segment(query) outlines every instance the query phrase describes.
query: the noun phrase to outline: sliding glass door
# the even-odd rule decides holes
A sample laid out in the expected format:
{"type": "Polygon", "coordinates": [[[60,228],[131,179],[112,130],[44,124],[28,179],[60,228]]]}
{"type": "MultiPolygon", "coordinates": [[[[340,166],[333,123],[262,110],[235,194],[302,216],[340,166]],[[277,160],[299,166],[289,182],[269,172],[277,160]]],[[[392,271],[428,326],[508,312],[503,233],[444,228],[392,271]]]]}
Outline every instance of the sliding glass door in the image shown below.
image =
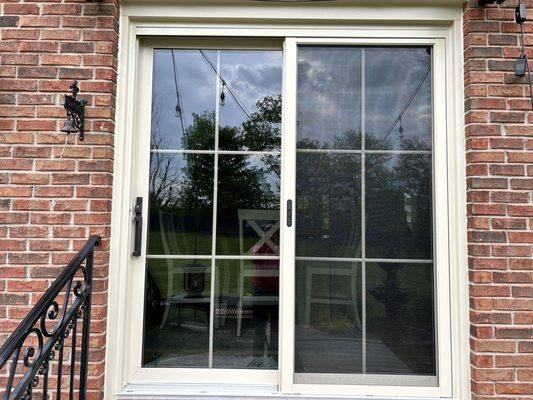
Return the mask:
{"type": "Polygon", "coordinates": [[[133,326],[131,366],[135,382],[275,384],[282,393],[331,394],[351,393],[389,395],[382,387],[396,387],[404,396],[419,395],[430,397],[450,394],[448,235],[444,47],[438,40],[305,38],[265,39],[184,38],[155,41],[142,49],[141,78],[150,78],[140,91],[139,137],[137,141],[134,192],[143,199],[142,250],[131,259],[133,326]]]}
{"type": "Polygon", "coordinates": [[[318,46],[298,46],[297,55],[298,78],[297,89],[295,235],[295,369],[297,383],[361,384],[383,382],[418,382],[422,385],[436,385],[436,368],[434,300],[432,153],[432,118],[431,81],[432,52],[430,47],[318,46]]]}
{"type": "Polygon", "coordinates": [[[146,272],[145,285],[146,291],[142,364],[148,368],[214,368],[277,369],[278,351],[280,151],[282,52],[274,50],[239,50],[183,49],[154,49],[153,59],[152,107],[146,272]]]}

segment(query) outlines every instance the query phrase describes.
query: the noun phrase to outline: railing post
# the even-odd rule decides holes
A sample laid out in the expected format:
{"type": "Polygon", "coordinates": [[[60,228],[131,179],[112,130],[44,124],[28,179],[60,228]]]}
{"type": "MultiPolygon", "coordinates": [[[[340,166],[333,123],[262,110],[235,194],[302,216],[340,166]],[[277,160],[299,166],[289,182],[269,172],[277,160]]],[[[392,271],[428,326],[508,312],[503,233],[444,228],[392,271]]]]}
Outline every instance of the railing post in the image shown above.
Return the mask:
{"type": "Polygon", "coordinates": [[[87,386],[88,361],[89,339],[90,328],[92,295],[93,285],[93,270],[94,248],[89,254],[86,260],[86,272],[88,296],[83,311],[82,336],[81,347],[80,373],[79,394],[79,400],[86,400],[87,386]]]}

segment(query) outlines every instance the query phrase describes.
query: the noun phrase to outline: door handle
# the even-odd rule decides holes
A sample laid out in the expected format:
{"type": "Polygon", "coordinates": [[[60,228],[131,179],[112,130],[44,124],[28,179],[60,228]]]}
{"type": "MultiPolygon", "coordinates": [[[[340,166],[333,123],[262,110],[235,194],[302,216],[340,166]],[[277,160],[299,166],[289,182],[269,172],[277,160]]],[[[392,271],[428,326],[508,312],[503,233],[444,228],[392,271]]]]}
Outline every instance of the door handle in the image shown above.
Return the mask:
{"type": "Polygon", "coordinates": [[[134,241],[134,249],[132,255],[135,257],[141,257],[141,252],[143,220],[142,214],[143,202],[143,198],[137,196],[134,211],[134,216],[133,220],[135,224],[134,241]]]}
{"type": "Polygon", "coordinates": [[[292,212],[292,200],[287,200],[287,225],[288,227],[292,227],[293,219],[292,212]]]}

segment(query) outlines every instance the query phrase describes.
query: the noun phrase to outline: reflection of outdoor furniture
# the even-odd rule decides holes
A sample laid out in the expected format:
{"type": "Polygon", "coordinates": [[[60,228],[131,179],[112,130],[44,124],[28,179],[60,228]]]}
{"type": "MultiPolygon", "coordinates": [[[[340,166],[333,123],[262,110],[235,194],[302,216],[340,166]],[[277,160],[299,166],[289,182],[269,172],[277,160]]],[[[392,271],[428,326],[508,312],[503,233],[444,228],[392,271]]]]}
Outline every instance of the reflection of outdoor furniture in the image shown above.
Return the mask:
{"type": "Polygon", "coordinates": [[[357,266],[351,266],[350,268],[340,267],[327,267],[309,266],[306,270],[306,288],[305,293],[307,294],[305,304],[304,322],[308,328],[310,324],[311,308],[313,304],[330,305],[337,305],[352,306],[358,330],[362,327],[359,312],[357,297],[357,266]],[[350,279],[350,292],[348,298],[334,297],[313,297],[312,287],[314,275],[324,275],[328,277],[335,276],[344,276],[350,279]]]}
{"type": "MultiPolygon", "coordinates": [[[[279,216],[279,210],[268,210],[238,209],[239,229],[239,237],[240,255],[259,255],[253,251],[266,245],[272,252],[264,255],[279,255],[279,247],[272,241],[272,237],[278,232],[280,227],[279,216]],[[246,223],[258,234],[259,238],[248,250],[245,250],[244,243],[244,229],[246,223]],[[270,222],[266,231],[261,228],[258,223],[261,221],[270,222]]],[[[265,269],[263,270],[259,267],[246,265],[245,261],[241,259],[240,264],[238,291],[237,318],[237,336],[241,336],[243,309],[244,305],[278,305],[279,296],[269,295],[244,295],[245,290],[244,283],[245,279],[258,277],[262,278],[275,277],[279,277],[279,269],[271,270],[265,269]]]]}
{"type": "MultiPolygon", "coordinates": [[[[163,329],[167,321],[170,308],[174,305],[178,305],[181,317],[181,310],[184,305],[207,304],[209,305],[210,297],[196,296],[187,296],[185,286],[183,290],[185,293],[174,295],[174,276],[177,274],[182,276],[187,273],[191,274],[191,265],[183,266],[176,266],[172,259],[166,259],[167,267],[167,292],[165,300],[165,308],[159,329],[163,329]]],[[[163,248],[166,255],[172,254],[170,243],[177,243],[176,230],[173,224],[173,217],[166,215],[163,211],[159,211],[160,231],[163,248]]],[[[204,273],[204,269],[199,267],[198,273],[204,273]]]]}
{"type": "MultiPolygon", "coordinates": [[[[182,316],[181,311],[184,307],[192,308],[193,312],[193,319],[196,319],[196,312],[198,308],[205,309],[207,313],[209,312],[210,298],[209,296],[194,297],[190,297],[184,294],[179,294],[177,295],[173,295],[165,300],[165,305],[169,308],[172,306],[178,306],[178,316],[180,319],[180,324],[182,316]]],[[[164,324],[163,322],[160,328],[163,328],[164,324]]],[[[166,317],[168,317],[168,313],[167,311],[166,317]]]]}

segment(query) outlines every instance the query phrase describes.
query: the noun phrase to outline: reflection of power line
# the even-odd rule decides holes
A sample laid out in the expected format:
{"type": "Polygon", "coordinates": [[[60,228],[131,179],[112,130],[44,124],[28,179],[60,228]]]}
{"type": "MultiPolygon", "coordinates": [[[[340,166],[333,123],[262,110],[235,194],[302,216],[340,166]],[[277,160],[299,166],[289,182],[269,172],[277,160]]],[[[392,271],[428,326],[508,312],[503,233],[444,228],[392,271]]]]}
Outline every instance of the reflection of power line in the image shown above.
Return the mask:
{"type": "MultiPolygon", "coordinates": [[[[402,109],[397,118],[395,119],[387,133],[377,148],[381,148],[381,147],[391,133],[399,121],[401,125],[401,121],[402,117],[422,87],[429,74],[431,70],[431,65],[430,65],[419,83],[409,98],[405,105],[402,109]]],[[[403,125],[402,127],[401,132],[403,134],[403,125]]]]}
{"type": "Polygon", "coordinates": [[[184,116],[184,111],[183,104],[181,96],[178,75],[177,67],[175,59],[174,49],[171,49],[173,68],[173,74],[175,86],[177,101],[176,112],[179,118],[183,134],[186,141],[185,146],[188,147],[188,142],[186,134],[184,116]]]}
{"type": "Polygon", "coordinates": [[[224,88],[225,86],[228,90],[228,91],[235,101],[238,107],[241,111],[246,117],[253,125],[256,129],[261,130],[257,125],[251,116],[250,113],[239,98],[238,96],[224,78],[219,72],[216,67],[213,63],[206,55],[202,49],[199,49],[199,51],[205,60],[210,66],[222,82],[224,88]]]}

